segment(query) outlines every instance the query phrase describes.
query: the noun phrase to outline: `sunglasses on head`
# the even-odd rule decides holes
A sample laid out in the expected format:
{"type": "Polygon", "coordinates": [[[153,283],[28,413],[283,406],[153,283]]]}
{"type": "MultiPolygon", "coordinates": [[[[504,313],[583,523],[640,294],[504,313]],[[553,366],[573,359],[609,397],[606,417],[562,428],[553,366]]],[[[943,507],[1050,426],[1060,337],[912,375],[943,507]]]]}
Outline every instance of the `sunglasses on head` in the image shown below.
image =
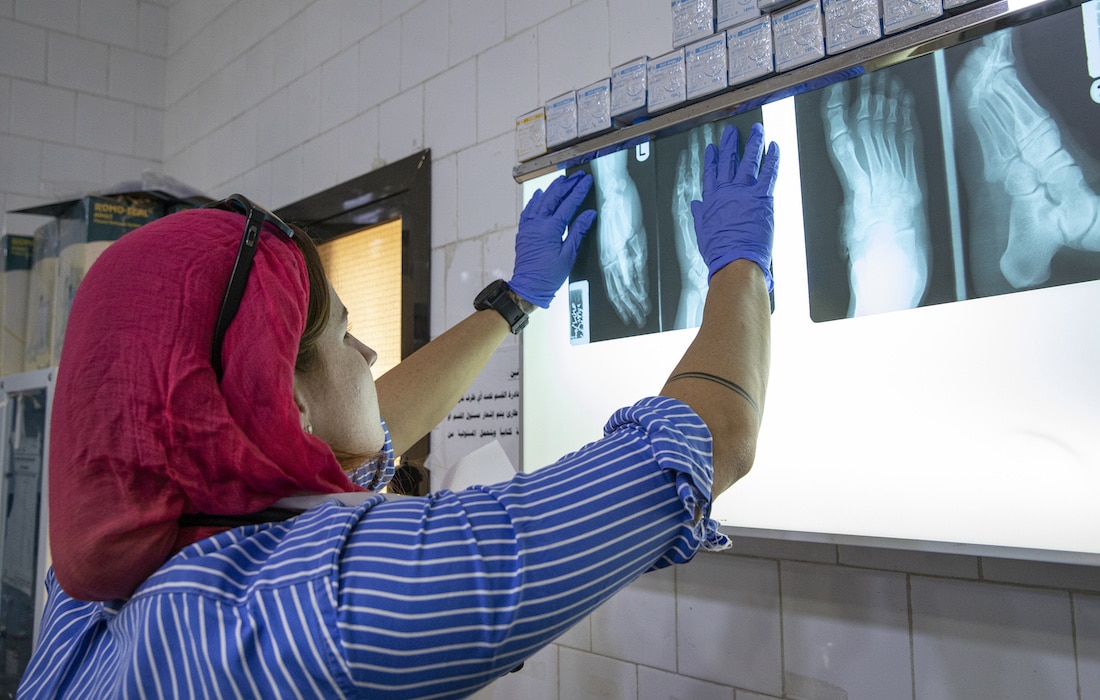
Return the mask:
{"type": "Polygon", "coordinates": [[[212,354],[212,363],[220,383],[224,372],[221,356],[225,335],[228,327],[237,314],[252,266],[260,231],[265,222],[269,222],[289,239],[294,239],[294,231],[276,215],[261,207],[240,194],[235,194],[222,200],[205,205],[204,208],[219,209],[239,213],[246,217],[245,227],[232,271],[215,326],[212,354]]]}

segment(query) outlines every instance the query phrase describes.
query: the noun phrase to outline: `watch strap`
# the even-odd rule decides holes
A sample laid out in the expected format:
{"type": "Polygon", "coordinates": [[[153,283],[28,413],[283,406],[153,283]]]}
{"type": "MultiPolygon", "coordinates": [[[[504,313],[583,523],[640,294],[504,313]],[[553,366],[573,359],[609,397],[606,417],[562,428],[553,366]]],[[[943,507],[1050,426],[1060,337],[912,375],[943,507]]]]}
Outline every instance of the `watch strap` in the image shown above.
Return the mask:
{"type": "Polygon", "coordinates": [[[510,288],[504,280],[498,279],[491,283],[479,293],[474,302],[474,308],[478,310],[494,309],[502,316],[509,325],[511,333],[519,334],[529,321],[528,315],[510,292],[510,288]]]}

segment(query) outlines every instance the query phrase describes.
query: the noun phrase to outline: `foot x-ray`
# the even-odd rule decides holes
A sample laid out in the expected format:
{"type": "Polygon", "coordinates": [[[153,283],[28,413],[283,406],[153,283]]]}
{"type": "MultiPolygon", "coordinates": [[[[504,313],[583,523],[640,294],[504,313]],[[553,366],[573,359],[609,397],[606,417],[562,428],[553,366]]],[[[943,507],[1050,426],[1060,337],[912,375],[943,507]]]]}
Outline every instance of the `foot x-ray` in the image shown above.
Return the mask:
{"type": "Polygon", "coordinates": [[[1096,57],[1088,56],[1089,18],[1096,10],[1089,4],[1080,10],[993,33],[971,42],[796,97],[796,103],[811,314],[815,322],[854,317],[1100,278],[1100,170],[1096,167],[1100,149],[1100,105],[1093,99],[1096,57]]]}
{"type": "Polygon", "coordinates": [[[600,214],[580,249],[569,283],[573,319],[571,333],[574,344],[585,343],[669,330],[698,327],[707,291],[708,270],[698,251],[690,202],[700,198],[704,152],[708,144],[717,142],[727,124],[737,125],[745,139],[753,122],[762,120],[759,109],[728,119],[704,124],[690,130],[604,154],[578,167],[593,174],[594,186],[581,208],[595,207],[600,214]]]}
{"type": "MultiPolygon", "coordinates": [[[[966,50],[947,52],[958,166],[963,185],[963,205],[969,290],[972,296],[984,296],[1100,278],[1100,168],[1100,106],[1090,97],[1091,81],[1080,13],[1066,12],[1046,20],[987,35],[966,50]]],[[[1082,12],[1095,12],[1095,2],[1082,8],[1082,12]]]]}

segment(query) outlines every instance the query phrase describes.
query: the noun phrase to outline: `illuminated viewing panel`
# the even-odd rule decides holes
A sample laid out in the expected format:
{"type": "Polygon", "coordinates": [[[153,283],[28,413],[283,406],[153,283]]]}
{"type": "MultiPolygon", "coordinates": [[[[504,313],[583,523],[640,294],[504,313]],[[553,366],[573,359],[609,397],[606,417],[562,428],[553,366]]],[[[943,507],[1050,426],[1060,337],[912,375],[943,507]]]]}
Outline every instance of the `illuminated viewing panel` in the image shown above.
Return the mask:
{"type": "MultiPolygon", "coordinates": [[[[596,182],[585,206],[600,210],[571,278],[548,311],[535,314],[523,337],[522,457],[524,470],[536,469],[598,436],[611,412],[657,390],[693,337],[706,293],[706,269],[697,255],[689,202],[699,197],[702,151],[731,122],[746,136],[751,122],[760,120],[782,153],[775,200],[773,354],[763,430],[753,472],[715,502],[714,515],[725,525],[788,532],[901,539],[921,543],[1002,546],[1055,553],[1100,555],[1100,334],[1100,25],[1095,1],[893,66],[764,105],[761,109],[615,151],[577,166],[592,173],[596,182]]],[[[525,183],[525,197],[551,180],[545,177],[525,183]]]]}

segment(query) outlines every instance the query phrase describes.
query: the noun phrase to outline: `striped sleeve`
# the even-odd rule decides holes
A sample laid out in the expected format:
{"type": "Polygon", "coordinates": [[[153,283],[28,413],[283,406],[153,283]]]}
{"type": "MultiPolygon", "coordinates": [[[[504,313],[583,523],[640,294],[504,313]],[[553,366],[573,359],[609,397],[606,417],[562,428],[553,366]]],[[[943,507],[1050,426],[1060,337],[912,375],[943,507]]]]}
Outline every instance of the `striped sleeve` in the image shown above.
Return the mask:
{"type": "Polygon", "coordinates": [[[701,546],[719,547],[722,539],[708,515],[711,481],[711,441],[706,426],[686,405],[658,396],[617,412],[605,427],[605,437],[533,473],[521,474],[506,483],[389,502],[368,510],[352,532],[341,558],[337,618],[352,679],[371,695],[426,698],[463,696],[508,671],[580,620],[617,591],[653,567],[688,561],[701,546]]]}

